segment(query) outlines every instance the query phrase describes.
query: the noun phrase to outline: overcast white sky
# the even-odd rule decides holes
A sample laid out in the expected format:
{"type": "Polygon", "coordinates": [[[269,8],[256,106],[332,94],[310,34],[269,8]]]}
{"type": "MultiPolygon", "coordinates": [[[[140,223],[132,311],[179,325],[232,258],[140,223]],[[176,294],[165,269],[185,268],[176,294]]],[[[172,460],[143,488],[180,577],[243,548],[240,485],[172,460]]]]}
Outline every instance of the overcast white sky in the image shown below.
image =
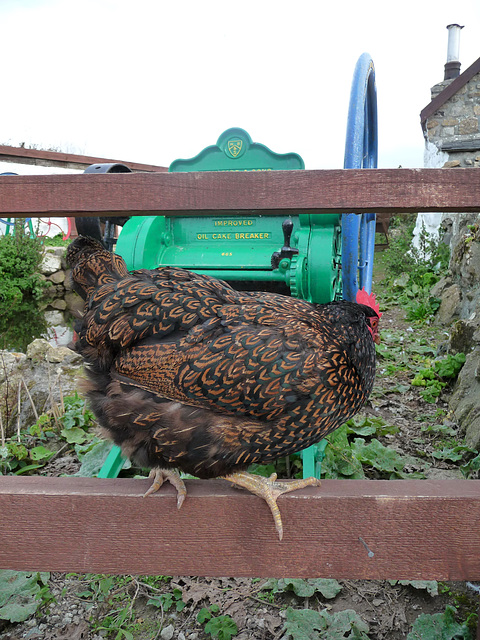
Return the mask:
{"type": "MultiPolygon", "coordinates": [[[[71,152],[168,166],[174,159],[191,157],[210,144],[226,129],[235,125],[246,129],[255,140],[280,153],[295,151],[302,156],[308,169],[342,168],[350,86],[356,60],[366,50],[375,62],[378,97],[379,167],[423,166],[423,140],[418,113],[430,100],[430,87],[442,80],[447,47],[447,23],[466,25],[461,34],[460,55],[463,71],[480,56],[480,0],[405,0],[393,3],[382,0],[361,1],[265,0],[134,0],[0,0],[2,97],[0,111],[0,144],[52,147],[71,152]]],[[[27,173],[25,165],[17,172],[27,173]]]]}

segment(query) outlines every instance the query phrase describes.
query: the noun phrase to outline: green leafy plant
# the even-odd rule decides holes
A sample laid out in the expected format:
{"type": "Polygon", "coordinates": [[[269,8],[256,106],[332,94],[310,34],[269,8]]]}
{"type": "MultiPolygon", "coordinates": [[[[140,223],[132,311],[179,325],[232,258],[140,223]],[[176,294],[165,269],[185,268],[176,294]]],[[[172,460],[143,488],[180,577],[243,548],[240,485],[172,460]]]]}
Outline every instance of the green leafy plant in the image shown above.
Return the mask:
{"type": "Polygon", "coordinates": [[[456,609],[451,606],[447,606],[444,613],[428,614],[421,614],[415,621],[413,625],[412,630],[407,636],[407,640],[473,640],[467,622],[460,624],[455,620],[456,609]]]}
{"type": "Polygon", "coordinates": [[[60,433],[69,444],[82,444],[94,438],[94,434],[88,431],[94,421],[94,416],[92,412],[86,408],[86,401],[76,393],[72,396],[67,396],[64,400],[64,411],[59,420],[63,428],[60,433]]]}
{"type": "Polygon", "coordinates": [[[404,586],[410,586],[416,589],[421,590],[425,590],[433,597],[438,595],[438,581],[407,580],[389,580],[390,584],[394,585],[398,584],[404,586]]]}
{"type": "Polygon", "coordinates": [[[215,604],[208,607],[202,608],[197,615],[197,621],[201,624],[205,624],[204,629],[205,633],[209,634],[213,638],[218,638],[218,640],[231,640],[232,637],[237,634],[238,628],[234,620],[230,616],[226,615],[214,616],[221,609],[215,604]]]}
{"type": "Polygon", "coordinates": [[[8,474],[23,475],[32,473],[46,465],[56,452],[48,447],[49,441],[57,440],[57,448],[64,442],[68,445],[75,446],[85,445],[92,442],[101,442],[90,429],[94,424],[94,414],[86,408],[86,402],[76,394],[64,397],[59,406],[45,414],[40,415],[36,423],[24,431],[20,431],[16,436],[5,439],[5,444],[0,447],[0,475],[8,474]]]}
{"type": "Polygon", "coordinates": [[[431,289],[448,267],[449,257],[449,247],[438,237],[430,235],[423,224],[418,239],[418,247],[412,246],[414,222],[410,220],[406,223],[400,223],[391,237],[389,248],[384,252],[383,261],[386,271],[388,288],[391,299],[405,308],[407,320],[425,322],[433,316],[440,306],[440,299],[431,295],[431,289]]]}
{"type": "Polygon", "coordinates": [[[31,446],[31,439],[23,434],[21,434],[21,440],[19,441],[13,438],[6,440],[5,445],[0,447],[0,475],[12,474],[15,475],[21,475],[28,474],[42,467],[48,462],[55,452],[48,449],[42,445],[35,446],[31,446]]]}
{"type": "Polygon", "coordinates": [[[286,611],[286,621],[284,629],[285,633],[284,638],[295,640],[318,640],[322,639],[329,640],[369,640],[368,632],[370,627],[354,610],[345,610],[330,614],[327,610],[319,611],[308,609],[299,610],[289,607],[286,611]]]}
{"type": "Polygon", "coordinates": [[[392,425],[388,425],[382,418],[360,415],[354,418],[328,436],[327,437],[329,444],[325,451],[325,457],[322,463],[322,477],[329,478],[364,478],[368,470],[369,474],[374,471],[377,477],[391,478],[424,477],[421,472],[405,473],[405,466],[414,462],[418,467],[418,461],[410,456],[400,454],[394,450],[385,446],[377,438],[371,437],[376,435],[383,436],[397,432],[398,428],[392,425]]]}
{"type": "Polygon", "coordinates": [[[53,598],[48,588],[49,573],[30,573],[5,570],[0,570],[0,619],[6,620],[10,622],[22,622],[35,613],[44,604],[51,601],[53,598]]]}
{"type": "Polygon", "coordinates": [[[283,593],[292,591],[297,597],[310,597],[317,593],[321,594],[324,598],[329,599],[335,598],[342,589],[341,585],[335,579],[327,579],[319,578],[317,579],[270,579],[262,586],[262,590],[270,590],[274,593],[283,593]]]}
{"type": "Polygon", "coordinates": [[[411,382],[412,386],[423,387],[420,393],[425,401],[431,403],[435,403],[445,387],[457,377],[466,359],[465,353],[458,353],[454,355],[449,354],[443,358],[435,361],[425,368],[421,368],[417,373],[411,382]]]}
{"type": "Polygon", "coordinates": [[[178,612],[182,611],[186,605],[182,599],[182,591],[176,587],[172,592],[163,593],[152,597],[148,600],[147,604],[155,606],[162,609],[164,612],[169,611],[172,607],[178,612]]]}
{"type": "Polygon", "coordinates": [[[31,238],[29,234],[24,232],[24,220],[16,220],[15,225],[15,232],[8,235],[0,236],[0,334],[2,338],[1,348],[12,348],[17,350],[24,351],[29,343],[47,328],[46,321],[39,307],[39,302],[44,295],[47,284],[38,271],[43,256],[42,243],[37,237],[31,238]],[[22,317],[22,323],[18,322],[18,317],[22,317]]]}

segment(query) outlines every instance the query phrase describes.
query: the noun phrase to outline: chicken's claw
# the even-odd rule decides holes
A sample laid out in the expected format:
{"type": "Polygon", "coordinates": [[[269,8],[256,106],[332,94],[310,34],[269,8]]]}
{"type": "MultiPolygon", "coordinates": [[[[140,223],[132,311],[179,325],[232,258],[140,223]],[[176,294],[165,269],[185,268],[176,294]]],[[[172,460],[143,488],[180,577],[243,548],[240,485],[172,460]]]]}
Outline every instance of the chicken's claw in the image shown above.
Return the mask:
{"type": "Polygon", "coordinates": [[[277,474],[273,474],[268,478],[244,472],[239,472],[225,477],[225,479],[234,484],[248,490],[266,501],[270,509],[274,519],[276,529],[281,541],[283,537],[283,528],[280,511],[276,501],[279,496],[285,493],[310,486],[320,486],[320,480],[313,477],[285,482],[277,482],[277,474]]]}
{"type": "Polygon", "coordinates": [[[177,508],[180,509],[186,497],[187,493],[185,485],[178,472],[169,470],[155,468],[150,471],[149,478],[153,478],[153,483],[149,489],[145,493],[143,497],[146,497],[158,491],[165,481],[169,481],[177,490],[177,508]]]}

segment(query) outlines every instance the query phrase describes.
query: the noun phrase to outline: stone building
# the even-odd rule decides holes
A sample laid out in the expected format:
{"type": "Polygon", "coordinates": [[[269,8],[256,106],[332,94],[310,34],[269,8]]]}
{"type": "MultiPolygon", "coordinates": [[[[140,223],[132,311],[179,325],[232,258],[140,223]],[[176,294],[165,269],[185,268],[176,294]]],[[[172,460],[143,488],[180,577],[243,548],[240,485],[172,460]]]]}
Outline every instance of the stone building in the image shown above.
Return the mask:
{"type": "Polygon", "coordinates": [[[480,167],[480,57],[462,73],[453,78],[445,79],[431,88],[431,101],[422,111],[420,115],[426,146],[426,161],[425,166],[436,167],[440,166],[449,167],[480,167]]]}
{"type": "MultiPolygon", "coordinates": [[[[480,167],[480,57],[464,71],[460,74],[459,43],[461,26],[453,24],[448,26],[448,38],[447,61],[445,65],[444,79],[431,88],[431,102],[420,112],[420,119],[425,141],[424,164],[425,168],[459,167],[480,167]]],[[[414,236],[414,245],[416,243],[423,224],[429,233],[436,235],[445,216],[440,213],[418,215],[414,236]]],[[[454,216],[447,221],[450,226],[449,238],[458,232],[462,216],[454,216]]]]}
{"type": "MultiPolygon", "coordinates": [[[[437,318],[450,332],[449,349],[452,353],[463,351],[467,357],[450,401],[450,408],[466,436],[467,442],[471,447],[480,448],[480,213],[458,214],[438,214],[418,214],[416,230],[418,234],[422,221],[430,232],[436,233],[440,225],[446,230],[445,239],[451,244],[451,258],[449,272],[443,277],[431,293],[442,298],[437,318]]],[[[431,88],[431,102],[421,111],[421,123],[425,139],[425,167],[480,168],[480,57],[461,74],[458,58],[458,40],[461,27],[457,25],[449,25],[449,45],[444,80],[431,88]]]]}

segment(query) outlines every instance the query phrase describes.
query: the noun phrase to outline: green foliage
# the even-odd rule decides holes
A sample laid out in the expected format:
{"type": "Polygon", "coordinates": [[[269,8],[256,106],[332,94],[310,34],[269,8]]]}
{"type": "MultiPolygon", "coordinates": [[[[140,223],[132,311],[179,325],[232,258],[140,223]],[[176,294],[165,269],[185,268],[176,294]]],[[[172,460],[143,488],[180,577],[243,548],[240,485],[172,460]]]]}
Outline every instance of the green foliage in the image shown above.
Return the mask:
{"type": "Polygon", "coordinates": [[[447,606],[444,613],[428,614],[421,614],[415,621],[411,632],[407,635],[407,640],[473,640],[470,632],[468,628],[468,621],[460,625],[455,619],[456,609],[451,606],[447,606]]]}
{"type": "Polygon", "coordinates": [[[64,398],[64,413],[60,416],[59,421],[63,427],[60,432],[61,436],[65,439],[67,443],[74,444],[82,444],[91,440],[95,437],[92,433],[88,431],[94,421],[94,415],[90,410],[86,409],[86,401],[75,393],[74,395],[64,398]]]}
{"type": "Polygon", "coordinates": [[[461,353],[453,355],[449,354],[443,358],[430,362],[426,368],[421,368],[412,380],[411,385],[418,387],[423,387],[421,394],[424,400],[429,403],[435,403],[438,398],[447,384],[456,378],[466,359],[465,354],[461,353]]]}
{"type": "Polygon", "coordinates": [[[205,633],[210,634],[212,638],[218,638],[218,640],[231,640],[232,637],[237,634],[238,628],[234,620],[229,615],[223,615],[209,619],[204,628],[205,633]]]}
{"type": "Polygon", "coordinates": [[[50,573],[29,573],[4,570],[0,570],[0,619],[12,622],[22,622],[35,613],[45,603],[53,599],[47,587],[50,573]]]}
{"type": "Polygon", "coordinates": [[[390,583],[392,585],[398,584],[404,586],[411,586],[416,589],[425,590],[433,597],[438,595],[438,581],[406,580],[391,580],[390,583]]]}
{"type": "Polygon", "coordinates": [[[352,444],[352,450],[354,455],[361,463],[369,466],[384,474],[391,474],[391,477],[404,477],[403,468],[408,460],[408,456],[401,455],[394,450],[385,446],[377,439],[373,439],[367,443],[364,439],[356,438],[352,444]]]}
{"type": "Polygon", "coordinates": [[[213,638],[218,638],[218,640],[231,640],[232,637],[237,634],[238,630],[236,623],[230,616],[226,615],[214,616],[213,614],[218,613],[219,609],[218,605],[214,604],[209,607],[202,608],[197,615],[197,621],[201,624],[205,624],[204,629],[205,633],[209,634],[213,638]]]}
{"type": "Polygon", "coordinates": [[[392,235],[389,247],[384,253],[383,261],[386,271],[386,281],[391,300],[405,308],[407,319],[411,321],[423,322],[430,319],[440,307],[440,299],[430,294],[432,287],[440,279],[440,274],[446,271],[449,261],[449,248],[440,238],[431,236],[426,230],[424,225],[419,235],[419,248],[413,247],[411,243],[413,235],[414,221],[407,224],[400,224],[397,232],[392,235]]]}
{"type": "MultiPolygon", "coordinates": [[[[81,468],[74,475],[81,477],[96,477],[101,469],[112,447],[112,442],[95,436],[84,444],[75,444],[75,451],[81,464],[81,468]]],[[[131,469],[131,461],[126,459],[123,465],[123,470],[131,469]]]]}
{"type": "Polygon", "coordinates": [[[371,437],[376,435],[380,437],[398,432],[398,428],[392,425],[388,425],[382,418],[363,415],[358,415],[328,436],[329,445],[325,451],[325,457],[322,464],[322,477],[329,478],[347,478],[356,479],[365,477],[366,472],[370,473],[375,472],[375,477],[391,478],[424,477],[421,473],[408,473],[404,471],[406,465],[414,462],[418,465],[418,461],[410,456],[400,454],[394,450],[384,446],[377,438],[371,437]]]}
{"type": "Polygon", "coordinates": [[[218,613],[220,610],[219,605],[214,604],[209,607],[205,607],[201,609],[197,615],[197,621],[202,624],[203,624],[212,618],[213,614],[218,613]]]}
{"type": "Polygon", "coordinates": [[[40,275],[39,268],[43,255],[41,242],[37,237],[32,238],[22,230],[24,221],[18,219],[15,225],[15,233],[7,236],[0,236],[0,334],[2,338],[1,348],[10,348],[25,351],[27,345],[43,331],[47,328],[45,319],[38,307],[38,303],[44,294],[46,284],[40,275]],[[22,322],[17,322],[20,316],[22,322]]]}
{"type": "Polygon", "coordinates": [[[62,234],[58,234],[54,237],[44,236],[42,237],[42,241],[45,246],[64,246],[65,248],[69,245],[72,240],[71,238],[64,239],[62,234]]]}
{"type": "Polygon", "coordinates": [[[295,640],[369,640],[368,632],[370,628],[354,610],[345,610],[330,614],[325,610],[319,612],[311,609],[300,610],[289,607],[286,611],[286,621],[284,629],[285,633],[284,638],[295,640]]]}
{"type": "Polygon", "coordinates": [[[28,474],[44,466],[55,453],[42,445],[34,446],[29,446],[32,440],[22,434],[21,441],[13,439],[7,439],[5,445],[0,447],[0,475],[5,475],[9,474],[18,475],[28,474]]]}
{"type": "Polygon", "coordinates": [[[0,475],[12,474],[17,475],[28,475],[46,465],[56,452],[48,447],[49,441],[55,440],[72,445],[81,445],[95,441],[101,441],[88,430],[94,425],[94,416],[92,412],[86,409],[86,402],[76,394],[63,398],[63,412],[57,417],[51,412],[41,415],[35,424],[25,431],[20,432],[20,441],[17,436],[6,439],[4,446],[0,446],[0,475]]]}
{"type": "Polygon", "coordinates": [[[335,598],[342,588],[340,584],[335,579],[326,579],[320,578],[318,579],[270,579],[262,586],[262,590],[272,590],[273,594],[293,591],[297,597],[310,597],[319,592],[325,598],[330,599],[335,598]]]}
{"type": "Polygon", "coordinates": [[[474,457],[466,464],[461,467],[461,470],[465,477],[470,478],[480,478],[480,453],[474,457]]]}
{"type": "Polygon", "coordinates": [[[178,612],[182,611],[186,605],[182,599],[182,591],[176,587],[172,592],[168,593],[164,593],[151,597],[146,603],[160,608],[164,611],[169,611],[172,607],[178,612]]]}
{"type": "Polygon", "coordinates": [[[457,378],[458,375],[466,360],[466,357],[464,353],[458,353],[453,355],[449,353],[446,357],[434,362],[435,371],[440,378],[452,380],[457,378]]]}
{"type": "Polygon", "coordinates": [[[325,451],[325,456],[322,463],[322,477],[327,479],[344,478],[357,479],[365,477],[362,465],[356,458],[353,453],[347,433],[347,426],[343,425],[327,437],[329,444],[325,451]]]}

